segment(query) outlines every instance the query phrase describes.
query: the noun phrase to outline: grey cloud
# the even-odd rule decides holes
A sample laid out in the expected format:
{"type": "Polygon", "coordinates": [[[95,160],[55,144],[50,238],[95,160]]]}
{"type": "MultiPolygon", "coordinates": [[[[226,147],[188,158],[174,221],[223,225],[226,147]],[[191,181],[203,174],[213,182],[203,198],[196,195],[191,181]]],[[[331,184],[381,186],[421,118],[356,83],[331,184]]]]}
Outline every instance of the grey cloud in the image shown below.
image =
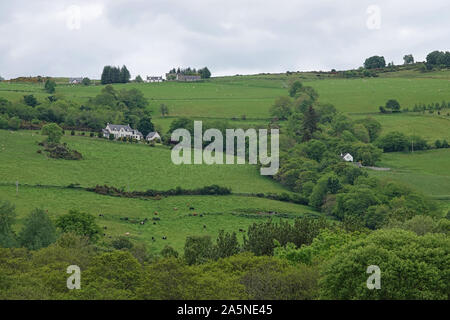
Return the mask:
{"type": "Polygon", "coordinates": [[[445,50],[450,34],[450,23],[447,18],[450,8],[448,0],[438,0],[426,4],[422,1],[355,0],[340,2],[330,0],[312,1],[272,0],[230,0],[226,1],[206,0],[177,1],[173,0],[113,0],[63,0],[58,2],[41,0],[29,1],[19,0],[0,3],[0,75],[7,78],[27,75],[80,76],[99,77],[104,64],[127,65],[133,74],[162,74],[170,68],[179,66],[210,67],[214,75],[253,72],[281,72],[292,70],[344,69],[361,66],[365,57],[375,54],[385,55],[387,61],[401,62],[404,54],[411,53],[419,60],[423,60],[428,52],[436,49],[445,50]],[[370,5],[378,5],[381,9],[381,29],[369,30],[366,25],[367,17],[366,9],[370,5]],[[81,7],[81,29],[69,30],[66,25],[68,8],[71,4],[81,7]]]}

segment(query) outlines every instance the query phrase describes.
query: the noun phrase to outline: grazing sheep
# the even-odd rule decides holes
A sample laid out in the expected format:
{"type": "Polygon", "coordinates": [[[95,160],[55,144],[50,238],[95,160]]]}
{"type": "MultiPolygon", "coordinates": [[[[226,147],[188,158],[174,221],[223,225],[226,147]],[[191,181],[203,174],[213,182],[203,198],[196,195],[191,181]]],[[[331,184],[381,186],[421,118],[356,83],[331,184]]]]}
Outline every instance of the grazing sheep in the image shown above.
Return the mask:
{"type": "Polygon", "coordinates": [[[130,233],[128,232],[125,233],[126,236],[130,236],[130,233]]]}
{"type": "Polygon", "coordinates": [[[145,221],[141,221],[140,224],[143,225],[145,224],[145,221]]]}
{"type": "Polygon", "coordinates": [[[172,209],[175,211],[178,210],[176,207],[172,209]]]}
{"type": "Polygon", "coordinates": [[[165,236],[163,236],[162,239],[165,240],[168,238],[165,236]]]}
{"type": "Polygon", "coordinates": [[[99,214],[99,217],[104,217],[104,215],[103,214],[99,214]]]}

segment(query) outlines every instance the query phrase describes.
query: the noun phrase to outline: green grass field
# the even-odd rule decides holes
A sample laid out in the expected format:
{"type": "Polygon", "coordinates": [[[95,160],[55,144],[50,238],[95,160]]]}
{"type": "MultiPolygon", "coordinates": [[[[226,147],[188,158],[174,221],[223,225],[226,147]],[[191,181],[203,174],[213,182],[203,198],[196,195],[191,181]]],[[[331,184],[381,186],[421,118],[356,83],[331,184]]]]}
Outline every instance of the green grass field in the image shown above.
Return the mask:
{"type": "Polygon", "coordinates": [[[382,160],[380,166],[392,168],[392,171],[383,172],[369,171],[374,175],[396,180],[400,181],[407,184],[424,193],[437,198],[450,200],[450,149],[438,149],[440,150],[417,151],[413,153],[402,153],[400,152],[383,154],[382,160]]]}
{"type": "Polygon", "coordinates": [[[217,196],[179,196],[164,198],[160,200],[149,200],[118,198],[100,195],[79,189],[71,189],[63,188],[75,182],[85,187],[106,184],[133,190],[143,190],[150,189],[165,190],[179,186],[188,189],[214,184],[230,187],[237,193],[280,193],[288,191],[271,179],[261,176],[256,166],[246,165],[173,165],[170,156],[170,149],[161,146],[153,148],[143,144],[128,144],[101,139],[77,136],[66,136],[62,139],[71,147],[81,152],[85,158],[80,161],[71,161],[50,159],[43,153],[39,155],[37,142],[42,141],[44,137],[37,132],[27,131],[11,132],[0,129],[0,199],[10,201],[17,206],[19,227],[25,217],[35,206],[47,209],[53,218],[72,209],[79,209],[95,215],[104,214],[104,218],[96,217],[99,225],[107,227],[106,237],[117,236],[130,232],[133,239],[151,244],[151,249],[156,252],[166,244],[170,244],[178,250],[182,249],[186,236],[197,234],[207,234],[215,237],[220,229],[228,231],[237,231],[247,229],[248,225],[263,218],[269,218],[268,211],[276,211],[289,219],[309,213],[320,215],[309,207],[266,199],[239,195],[217,196]],[[161,220],[155,226],[150,222],[144,225],[121,221],[119,217],[141,220],[154,217],[155,210],[161,220]],[[15,181],[20,181],[19,194],[16,194],[15,181]],[[167,242],[162,240],[162,236],[168,236],[167,242]],[[190,206],[194,207],[196,211],[189,211],[190,206]],[[195,217],[187,214],[197,212],[195,217]],[[156,240],[153,244],[151,240],[153,236],[156,240]]]}
{"type": "MultiPolygon", "coordinates": [[[[257,212],[275,211],[289,218],[314,212],[311,208],[272,200],[235,195],[227,196],[181,196],[152,200],[115,198],[96,194],[77,189],[45,188],[36,185],[65,187],[73,183],[88,187],[103,184],[139,191],[150,189],[165,190],[179,186],[188,189],[214,184],[231,187],[234,193],[280,193],[289,191],[269,178],[260,175],[257,167],[248,165],[201,165],[173,166],[168,148],[160,146],[154,148],[141,144],[134,145],[94,138],[67,135],[62,139],[72,148],[82,153],[85,158],[81,161],[67,161],[50,159],[36,151],[42,148],[36,144],[44,139],[38,132],[28,131],[13,132],[0,130],[0,198],[15,203],[19,217],[19,228],[25,215],[36,207],[44,207],[53,218],[75,208],[95,214],[100,225],[107,227],[105,234],[113,237],[129,232],[134,240],[143,240],[150,245],[153,252],[159,251],[167,243],[181,250],[187,235],[208,234],[215,237],[220,229],[235,231],[246,228],[252,223],[268,216],[257,212]],[[153,217],[154,210],[159,212],[160,222],[143,225],[121,221],[120,216],[140,220],[153,217]],[[204,216],[189,216],[188,203],[195,208],[195,212],[204,216]],[[15,180],[21,184],[19,195],[15,191],[15,180]],[[169,237],[166,241],[161,240],[162,236],[169,237]],[[99,213],[105,214],[104,218],[98,217],[99,213]]],[[[184,116],[200,119],[227,119],[231,127],[265,126],[270,117],[269,109],[277,97],[285,95],[290,81],[298,79],[318,90],[320,101],[334,104],[336,108],[354,118],[372,116],[381,123],[383,132],[397,131],[421,136],[431,142],[437,139],[450,139],[450,119],[445,112],[441,115],[405,113],[381,115],[377,108],[391,98],[398,100],[403,108],[412,108],[414,104],[450,101],[450,71],[423,73],[406,70],[399,72],[381,74],[379,78],[356,79],[341,79],[319,76],[315,73],[273,74],[213,78],[205,82],[193,83],[166,83],[114,85],[115,89],[138,88],[149,99],[155,125],[165,134],[174,118],[184,116]],[[159,113],[160,103],[168,105],[170,113],[168,118],[162,118],[159,113]]],[[[374,175],[403,182],[437,199],[444,209],[450,209],[450,151],[446,149],[421,152],[384,154],[380,165],[392,168],[389,172],[369,172],[374,175]]],[[[48,96],[41,85],[2,83],[0,85],[0,96],[12,101],[17,101],[27,94],[34,94],[41,102],[48,96]]],[[[58,85],[57,92],[80,104],[99,93],[104,86],[82,86],[58,85]]]]}
{"type": "Polygon", "coordinates": [[[246,165],[174,165],[171,160],[171,151],[165,147],[156,147],[152,148],[143,144],[130,144],[119,142],[111,142],[103,139],[66,135],[62,141],[68,143],[69,147],[81,152],[84,158],[82,161],[63,161],[49,158],[43,153],[38,155],[37,150],[43,149],[36,144],[45,138],[35,131],[24,131],[12,132],[0,129],[0,163],[1,161],[0,174],[1,180],[7,182],[19,182],[33,185],[38,184],[60,186],[67,186],[71,184],[79,184],[84,187],[107,184],[112,186],[129,188],[131,190],[145,190],[149,189],[166,190],[180,186],[186,189],[191,189],[214,184],[232,188],[233,192],[251,193],[264,192],[287,192],[284,188],[269,178],[261,176],[256,166],[246,165]]]}
{"type": "MultiPolygon", "coordinates": [[[[445,139],[450,142],[450,117],[446,116],[439,116],[435,114],[421,113],[401,113],[397,114],[374,114],[368,115],[378,121],[382,124],[382,135],[393,131],[398,131],[408,135],[416,135],[423,138],[433,145],[436,140],[439,140],[445,139]]],[[[367,115],[362,116],[354,116],[355,119],[367,117],[367,115]]]]}
{"type": "MultiPolygon", "coordinates": [[[[274,211],[285,215],[284,219],[292,219],[308,214],[319,215],[308,207],[266,199],[238,196],[179,196],[164,198],[160,200],[146,200],[121,198],[105,196],[81,190],[71,189],[28,187],[20,187],[17,195],[15,186],[0,186],[0,199],[9,201],[15,204],[18,217],[17,230],[22,224],[23,220],[30,211],[37,207],[47,210],[50,217],[55,218],[74,208],[95,215],[98,225],[107,229],[102,231],[106,234],[105,239],[122,235],[129,232],[131,239],[144,242],[149,245],[151,251],[158,252],[167,244],[172,246],[178,250],[182,250],[186,237],[190,235],[210,235],[214,240],[220,229],[231,232],[235,231],[242,240],[242,234],[238,229],[245,229],[254,222],[269,218],[268,211],[274,211]],[[146,218],[151,220],[143,225],[120,220],[123,216],[141,221],[146,218]],[[159,217],[160,221],[153,225],[152,217],[159,217]],[[195,207],[195,211],[190,211],[189,206],[195,207]],[[167,240],[162,240],[163,236],[167,236],[167,240]],[[188,215],[195,212],[197,216],[188,215]],[[105,217],[99,217],[100,212],[105,217]],[[153,215],[156,210],[158,215],[153,215]],[[152,236],[156,241],[152,242],[152,236]]],[[[270,215],[276,220],[281,219],[274,215],[270,215]]]]}

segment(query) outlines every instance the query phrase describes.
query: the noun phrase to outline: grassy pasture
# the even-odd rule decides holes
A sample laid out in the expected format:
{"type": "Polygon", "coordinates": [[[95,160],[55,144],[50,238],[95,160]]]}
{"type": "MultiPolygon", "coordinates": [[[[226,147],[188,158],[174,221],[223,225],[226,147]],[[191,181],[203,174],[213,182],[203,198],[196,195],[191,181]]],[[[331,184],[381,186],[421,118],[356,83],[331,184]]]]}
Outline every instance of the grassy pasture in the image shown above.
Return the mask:
{"type": "Polygon", "coordinates": [[[283,218],[291,219],[313,213],[310,208],[303,206],[266,199],[237,196],[180,196],[164,198],[160,200],[151,200],[131,199],[111,197],[74,189],[20,187],[18,196],[14,186],[0,186],[0,199],[9,201],[15,204],[18,217],[16,228],[20,229],[24,219],[32,209],[38,207],[48,210],[50,217],[54,219],[72,209],[77,209],[95,215],[99,226],[108,228],[102,231],[106,234],[106,240],[109,236],[114,237],[130,232],[131,239],[145,242],[153,252],[158,252],[167,244],[172,246],[178,250],[182,250],[186,237],[190,235],[210,235],[215,239],[220,229],[231,232],[235,231],[242,240],[242,234],[238,229],[245,229],[254,222],[271,217],[275,220],[282,219],[275,215],[269,216],[267,212],[272,211],[287,215],[283,218]],[[123,216],[140,221],[147,217],[150,221],[144,225],[120,220],[123,216]],[[151,219],[155,217],[161,218],[154,226],[151,219]],[[196,211],[190,211],[187,204],[194,207],[196,211]],[[167,240],[162,240],[163,236],[167,236],[167,240]],[[197,216],[188,215],[195,212],[197,216]],[[156,210],[159,215],[153,215],[156,210]],[[100,212],[105,217],[99,217],[100,212]],[[157,241],[152,241],[153,236],[157,241]]]}
{"type": "MultiPolygon", "coordinates": [[[[401,113],[397,114],[374,114],[368,115],[378,121],[382,124],[382,135],[394,131],[398,131],[408,135],[417,135],[422,137],[430,143],[434,143],[438,139],[440,140],[445,139],[450,142],[450,117],[443,115],[439,116],[435,114],[421,113],[401,113]]],[[[355,116],[354,118],[360,118],[367,117],[367,115],[355,116]]]]}
{"type": "MultiPolygon", "coordinates": [[[[138,88],[149,99],[155,118],[159,118],[159,106],[162,102],[169,106],[171,116],[205,117],[224,118],[240,117],[245,114],[248,119],[257,119],[270,118],[269,109],[276,97],[287,94],[288,83],[294,79],[304,80],[304,84],[314,87],[320,95],[320,101],[334,104],[338,110],[348,114],[377,113],[379,105],[384,105],[387,100],[393,98],[398,100],[402,106],[411,108],[417,103],[441,102],[443,100],[450,101],[450,81],[446,78],[432,78],[430,72],[430,78],[403,78],[400,72],[389,74],[393,76],[399,73],[399,78],[388,78],[340,79],[326,78],[322,80],[316,80],[310,77],[301,78],[301,74],[289,76],[284,75],[246,76],[214,78],[208,81],[193,83],[168,82],[145,84],[114,84],[115,89],[128,88],[138,88]]],[[[39,99],[44,99],[47,95],[42,89],[42,85],[0,83],[0,96],[13,100],[20,100],[24,94],[35,94],[39,99]]],[[[73,100],[82,103],[99,93],[104,86],[60,85],[56,90],[73,100]]]]}
{"type": "Polygon", "coordinates": [[[379,166],[390,167],[392,171],[382,172],[370,171],[371,174],[378,176],[396,180],[412,186],[416,189],[436,198],[440,198],[450,200],[450,149],[440,149],[436,150],[420,151],[412,153],[402,153],[400,152],[383,154],[382,160],[379,166]]]}
{"type": "Polygon", "coordinates": [[[409,109],[413,108],[415,104],[421,103],[442,102],[441,100],[450,101],[450,81],[446,79],[425,79],[419,78],[415,79],[395,78],[370,78],[366,79],[343,79],[316,81],[304,84],[310,85],[318,91],[321,102],[332,103],[339,111],[350,114],[368,113],[379,112],[379,106],[384,106],[387,100],[392,99],[398,100],[402,108],[408,107],[409,109]]]}
{"type": "Polygon", "coordinates": [[[82,153],[84,159],[80,161],[63,161],[49,158],[43,153],[38,155],[37,150],[43,149],[36,144],[45,138],[35,131],[24,131],[12,132],[0,129],[0,181],[13,182],[17,181],[32,185],[39,184],[46,185],[65,186],[75,183],[85,187],[106,184],[118,187],[124,187],[133,190],[145,190],[150,189],[165,190],[179,186],[189,189],[215,184],[232,188],[233,192],[251,193],[264,192],[272,192],[276,193],[285,192],[284,188],[269,178],[261,176],[256,166],[248,165],[174,165],[171,160],[171,151],[165,147],[157,147],[153,148],[143,144],[130,144],[119,142],[111,142],[105,139],[66,135],[63,139],[72,148],[82,153]]]}

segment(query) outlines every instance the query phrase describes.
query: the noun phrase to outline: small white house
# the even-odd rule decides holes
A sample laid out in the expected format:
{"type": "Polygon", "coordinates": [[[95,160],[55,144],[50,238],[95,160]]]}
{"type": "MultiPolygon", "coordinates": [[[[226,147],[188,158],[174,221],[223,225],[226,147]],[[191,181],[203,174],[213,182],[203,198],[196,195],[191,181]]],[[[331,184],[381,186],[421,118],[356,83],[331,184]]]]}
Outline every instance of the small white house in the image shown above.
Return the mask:
{"type": "Polygon", "coordinates": [[[349,162],[353,162],[353,156],[351,154],[347,153],[344,154],[344,156],[341,152],[341,157],[344,161],[349,162]]]}
{"type": "Polygon", "coordinates": [[[162,76],[147,76],[146,81],[146,82],[150,83],[157,82],[163,82],[163,80],[162,76]]]}
{"type": "Polygon", "coordinates": [[[149,141],[161,140],[161,138],[159,134],[157,133],[159,132],[151,132],[146,136],[146,140],[149,141]]]}
{"type": "Polygon", "coordinates": [[[125,137],[129,138],[133,138],[137,140],[141,140],[144,138],[143,137],[142,133],[137,130],[132,129],[129,125],[116,125],[110,124],[108,123],[105,129],[102,130],[104,138],[109,138],[110,134],[113,134],[115,139],[117,139],[125,137]]]}
{"type": "Polygon", "coordinates": [[[69,83],[72,84],[81,84],[83,79],[84,78],[80,78],[81,77],[77,78],[69,78],[69,83]]]}

